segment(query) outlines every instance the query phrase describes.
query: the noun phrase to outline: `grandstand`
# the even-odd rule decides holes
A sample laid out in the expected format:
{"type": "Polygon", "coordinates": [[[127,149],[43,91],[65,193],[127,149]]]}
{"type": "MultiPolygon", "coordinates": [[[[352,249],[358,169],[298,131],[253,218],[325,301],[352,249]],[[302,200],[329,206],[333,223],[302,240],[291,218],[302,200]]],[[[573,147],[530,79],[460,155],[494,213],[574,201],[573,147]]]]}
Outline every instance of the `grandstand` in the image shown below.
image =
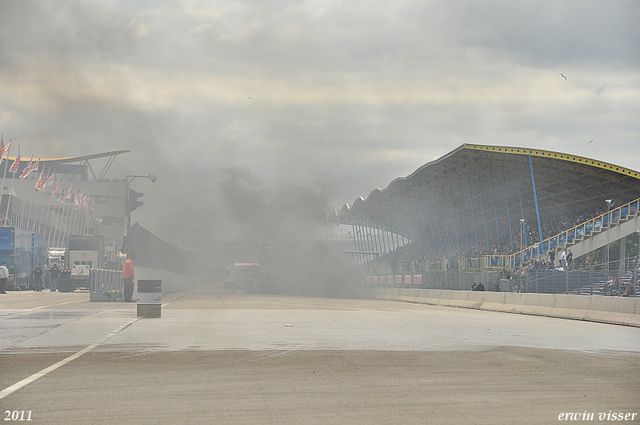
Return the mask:
{"type": "MultiPolygon", "coordinates": [[[[599,250],[600,263],[608,264],[609,244],[640,232],[639,202],[640,194],[640,172],[589,158],[539,149],[465,144],[436,160],[426,164],[407,177],[395,179],[384,189],[376,189],[366,198],[360,198],[332,214],[330,220],[352,226],[355,237],[355,250],[371,276],[406,272],[421,273],[420,282],[423,287],[433,281],[452,289],[468,288],[467,280],[477,279],[463,272],[494,272],[494,276],[506,276],[526,268],[559,269],[560,249],[572,249],[575,265],[599,250]],[[549,252],[557,253],[554,264],[549,264],[549,252]],[[431,280],[429,273],[440,276],[431,280]]],[[[591,263],[592,271],[604,273],[601,277],[590,279],[608,279],[612,274],[623,275],[632,264],[618,264],[615,269],[591,263]]],[[[566,280],[552,291],[576,292],[585,279],[569,285],[566,280]]],[[[627,257],[622,251],[623,243],[619,243],[622,260],[627,257]]]]}

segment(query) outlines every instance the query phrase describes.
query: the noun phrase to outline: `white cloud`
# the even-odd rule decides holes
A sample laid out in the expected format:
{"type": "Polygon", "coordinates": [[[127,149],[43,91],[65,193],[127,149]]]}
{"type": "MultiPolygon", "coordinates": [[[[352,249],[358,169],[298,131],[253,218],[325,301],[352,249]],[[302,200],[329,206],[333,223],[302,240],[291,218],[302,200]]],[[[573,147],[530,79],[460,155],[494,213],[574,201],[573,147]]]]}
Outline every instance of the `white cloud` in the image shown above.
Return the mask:
{"type": "MultiPolygon", "coordinates": [[[[262,2],[194,1],[153,3],[105,2],[2,2],[0,11],[0,132],[47,152],[65,150],[60,155],[124,148],[133,152],[115,161],[113,172],[142,166],[178,179],[183,167],[248,167],[259,181],[276,185],[292,181],[313,185],[322,180],[339,188],[334,200],[336,208],[389,183],[465,142],[537,147],[594,157],[634,169],[640,169],[640,66],[638,57],[640,9],[634,1],[588,2],[483,2],[479,3],[394,1],[356,2],[310,0],[262,2]]],[[[146,197],[146,206],[164,203],[161,178],[146,197]]],[[[163,221],[150,213],[169,208],[149,208],[147,220],[163,221]]]]}

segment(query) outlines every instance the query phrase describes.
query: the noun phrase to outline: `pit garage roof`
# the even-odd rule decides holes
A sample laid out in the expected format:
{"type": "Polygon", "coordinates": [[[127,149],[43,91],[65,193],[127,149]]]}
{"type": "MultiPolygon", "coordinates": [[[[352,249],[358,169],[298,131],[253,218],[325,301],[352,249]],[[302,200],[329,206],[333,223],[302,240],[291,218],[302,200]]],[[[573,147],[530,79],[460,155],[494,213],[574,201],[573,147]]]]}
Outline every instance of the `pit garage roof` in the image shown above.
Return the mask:
{"type": "MultiPolygon", "coordinates": [[[[421,231],[426,242],[429,238],[427,227],[438,224],[443,230],[447,226],[452,244],[464,245],[463,238],[474,239],[470,234],[480,232],[489,238],[496,233],[504,237],[508,232],[513,239],[519,234],[519,220],[523,215],[528,225],[537,227],[537,212],[544,228],[546,221],[555,220],[579,211],[606,211],[605,199],[614,199],[616,206],[640,198],[640,172],[593,159],[551,151],[529,148],[464,144],[446,155],[419,168],[409,176],[395,179],[384,189],[376,189],[366,198],[359,197],[351,206],[345,205],[339,212],[335,211],[330,220],[338,223],[360,225],[387,230],[414,239],[421,231]]],[[[553,235],[543,234],[543,238],[553,235]]]]}

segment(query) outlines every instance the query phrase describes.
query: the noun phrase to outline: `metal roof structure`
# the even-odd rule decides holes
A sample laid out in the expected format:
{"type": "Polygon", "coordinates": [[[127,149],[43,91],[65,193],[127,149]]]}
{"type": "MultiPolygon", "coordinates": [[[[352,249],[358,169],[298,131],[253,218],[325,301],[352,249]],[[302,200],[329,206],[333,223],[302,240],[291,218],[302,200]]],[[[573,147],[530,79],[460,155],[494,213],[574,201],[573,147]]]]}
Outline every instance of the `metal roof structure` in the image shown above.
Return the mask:
{"type": "MultiPolygon", "coordinates": [[[[42,166],[47,168],[50,172],[66,175],[69,180],[87,180],[89,172],[95,181],[103,180],[105,176],[116,157],[118,155],[130,152],[129,150],[114,150],[100,153],[60,158],[33,158],[33,160],[38,160],[42,166]],[[99,175],[96,175],[89,160],[108,158],[99,175]]],[[[25,168],[28,162],[25,156],[20,158],[20,166],[17,175],[25,168]]],[[[16,160],[16,157],[8,157],[5,158],[12,163],[16,160]]]]}
{"type": "MultiPolygon", "coordinates": [[[[334,222],[377,229],[399,235],[420,246],[421,252],[437,256],[445,256],[453,252],[470,254],[491,251],[510,246],[513,253],[520,237],[521,219],[525,219],[524,233],[542,234],[544,238],[551,236],[549,226],[569,216],[607,211],[605,199],[614,199],[617,205],[640,198],[640,172],[597,160],[558,152],[527,148],[465,144],[438,159],[424,165],[408,176],[393,180],[386,189],[374,189],[367,198],[359,198],[351,205],[346,205],[329,218],[334,222]]],[[[380,246],[386,239],[380,238],[380,246]]]]}

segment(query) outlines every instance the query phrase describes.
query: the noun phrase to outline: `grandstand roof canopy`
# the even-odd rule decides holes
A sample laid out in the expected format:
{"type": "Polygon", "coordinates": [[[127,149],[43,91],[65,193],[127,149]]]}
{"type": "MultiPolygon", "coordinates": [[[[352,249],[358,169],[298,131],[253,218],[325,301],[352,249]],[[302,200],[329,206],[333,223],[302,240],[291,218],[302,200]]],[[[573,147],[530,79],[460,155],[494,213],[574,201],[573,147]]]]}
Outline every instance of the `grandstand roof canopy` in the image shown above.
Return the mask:
{"type": "Polygon", "coordinates": [[[384,189],[374,189],[366,199],[358,198],[351,206],[346,205],[329,218],[338,223],[362,225],[390,230],[409,237],[417,231],[426,232],[432,221],[440,224],[441,229],[449,225],[449,237],[458,232],[456,241],[460,241],[464,232],[486,233],[487,240],[492,233],[517,235],[522,215],[530,226],[537,226],[538,212],[543,222],[579,211],[606,211],[605,199],[615,199],[616,206],[640,198],[640,172],[593,159],[556,152],[529,148],[464,144],[440,158],[422,166],[409,176],[395,179],[384,189]]]}
{"type": "MultiPolygon", "coordinates": [[[[95,180],[99,180],[103,179],[117,155],[131,152],[128,150],[114,150],[105,152],[85,155],[57,158],[37,158],[41,166],[47,168],[49,172],[53,172],[61,174],[65,174],[71,179],[79,178],[83,180],[87,179],[89,172],[95,180]],[[99,175],[96,175],[89,161],[108,157],[107,161],[99,175]]],[[[29,162],[23,156],[20,160],[20,166],[16,175],[20,175],[29,162]]],[[[6,157],[7,161],[15,162],[17,157],[6,157]]]]}
{"type": "MultiPolygon", "coordinates": [[[[79,162],[94,159],[105,158],[115,156],[121,154],[131,152],[128,150],[114,150],[116,151],[111,151],[93,154],[76,156],[71,157],[53,158],[39,158],[38,160],[42,163],[68,163],[79,162]]],[[[8,160],[14,161],[17,157],[7,157],[8,160]]],[[[22,160],[26,159],[23,156],[22,160]]]]}

